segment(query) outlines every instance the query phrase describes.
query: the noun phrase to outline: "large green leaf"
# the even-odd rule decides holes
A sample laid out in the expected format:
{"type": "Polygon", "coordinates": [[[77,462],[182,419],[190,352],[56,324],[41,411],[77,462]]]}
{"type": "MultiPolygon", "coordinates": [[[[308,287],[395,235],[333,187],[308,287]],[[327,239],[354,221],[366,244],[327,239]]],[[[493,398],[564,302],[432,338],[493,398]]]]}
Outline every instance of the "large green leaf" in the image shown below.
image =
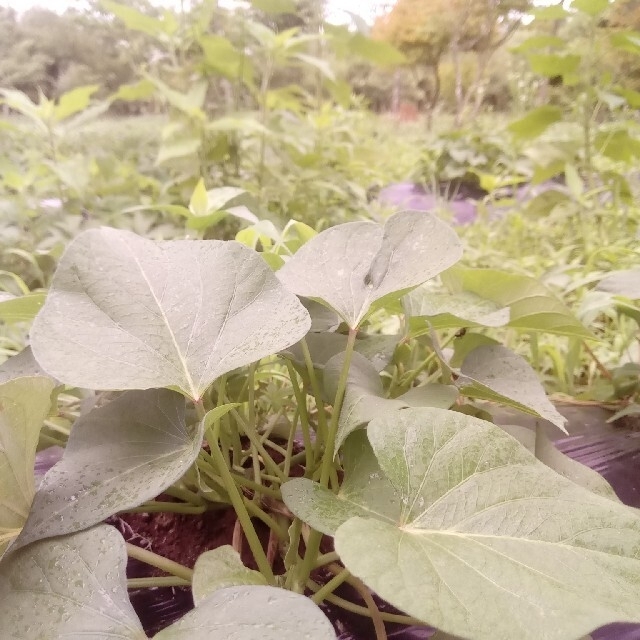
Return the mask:
{"type": "Polygon", "coordinates": [[[0,292],[0,321],[7,323],[22,322],[27,322],[32,320],[40,310],[44,302],[46,297],[44,293],[32,293],[21,296],[14,296],[8,293],[0,292]]]}
{"type": "Polygon", "coordinates": [[[278,276],[287,287],[298,295],[322,301],[336,311],[351,328],[357,327],[367,316],[373,303],[389,295],[407,291],[428,280],[456,262],[461,256],[461,245],[454,231],[433,215],[415,211],[405,211],[390,217],[384,226],[371,222],[353,222],[335,226],[320,233],[300,248],[296,254],[278,271],[278,276]]]}
{"type": "Polygon", "coordinates": [[[5,640],[48,640],[56,638],[103,640],[109,638],[121,640],[146,640],[146,635],[128,599],[126,587],[126,554],[124,542],[120,534],[111,526],[102,525],[85,532],[36,543],[20,550],[0,562],[0,618],[5,640]]]}
{"type": "Polygon", "coordinates": [[[298,640],[305,638],[316,640],[336,640],[332,625],[322,612],[309,598],[286,590],[268,586],[249,585],[226,588],[216,591],[180,620],[154,636],[154,640],[298,640]]]}
{"type": "MultiPolygon", "coordinates": [[[[501,307],[510,307],[509,326],[523,330],[551,333],[586,338],[594,338],[593,334],[576,319],[568,308],[552,295],[548,289],[533,278],[495,269],[482,269],[454,267],[441,276],[449,296],[453,299],[462,294],[462,299],[466,300],[465,294],[471,294],[501,307]]],[[[471,316],[472,306],[465,313],[461,313],[462,305],[452,300],[449,304],[463,318],[476,324],[487,323],[486,317],[481,323],[481,317],[471,316]]],[[[441,308],[446,310],[444,303],[440,302],[441,308]]]]}
{"type": "MultiPolygon", "coordinates": [[[[371,421],[367,432],[381,471],[363,470],[358,481],[364,486],[372,472],[385,479],[391,488],[368,493],[366,503],[354,496],[353,516],[337,527],[334,546],[348,569],[382,597],[404,611],[448,633],[476,640],[512,639],[529,640],[573,640],[602,625],[616,621],[640,622],[640,518],[631,509],[580,487],[552,471],[496,425],[460,413],[436,409],[409,409],[371,421]],[[397,492],[395,520],[374,514],[388,507],[390,491],[397,492]]],[[[334,512],[345,518],[348,502],[327,492],[315,510],[311,492],[306,509],[335,527],[334,512]]]]}
{"type": "Polygon", "coordinates": [[[310,327],[309,315],[295,296],[285,290],[263,260],[253,251],[235,242],[209,241],[175,241],[155,243],[129,232],[104,228],[85,232],[73,241],[61,259],[46,302],[34,323],[31,338],[34,355],[46,371],[67,384],[96,389],[139,389],[174,386],[197,400],[211,383],[222,374],[276,352],[301,339],[310,327]]]}
{"type": "Polygon", "coordinates": [[[21,377],[0,384],[0,557],[4,552],[8,543],[18,535],[28,516],[35,490],[34,485],[34,467],[36,451],[41,427],[50,410],[51,401],[50,397],[54,387],[53,381],[43,377],[21,377]]]}
{"type": "MultiPolygon", "coordinates": [[[[343,403],[340,414],[335,447],[336,452],[351,432],[386,412],[399,410],[412,406],[432,406],[449,409],[459,395],[456,387],[438,384],[429,384],[412,388],[408,393],[392,399],[386,397],[378,370],[366,357],[356,352],[352,356],[343,403]]],[[[324,384],[329,398],[335,397],[340,376],[344,361],[344,354],[340,353],[332,357],[327,363],[324,370],[324,384]]]]}
{"type": "Polygon", "coordinates": [[[501,345],[484,345],[472,350],[463,361],[460,371],[463,377],[456,382],[465,396],[500,402],[534,415],[542,417],[566,432],[564,426],[566,420],[555,408],[548,398],[535,372],[523,358],[501,345]]]}
{"type": "Polygon", "coordinates": [[[185,423],[185,400],[178,392],[161,389],[126,392],[111,402],[85,415],[74,424],[62,460],[46,474],[35,495],[28,519],[15,545],[16,549],[40,539],[78,531],[93,525],[119,511],[134,507],[156,496],[182,476],[194,461],[200,451],[205,421],[200,422],[192,434],[185,423]]]}
{"type": "Polygon", "coordinates": [[[260,572],[247,568],[243,563],[239,554],[231,545],[224,545],[200,555],[195,563],[192,585],[192,590],[194,601],[197,607],[205,599],[217,590],[234,586],[251,585],[268,585],[267,580],[260,572]]]}

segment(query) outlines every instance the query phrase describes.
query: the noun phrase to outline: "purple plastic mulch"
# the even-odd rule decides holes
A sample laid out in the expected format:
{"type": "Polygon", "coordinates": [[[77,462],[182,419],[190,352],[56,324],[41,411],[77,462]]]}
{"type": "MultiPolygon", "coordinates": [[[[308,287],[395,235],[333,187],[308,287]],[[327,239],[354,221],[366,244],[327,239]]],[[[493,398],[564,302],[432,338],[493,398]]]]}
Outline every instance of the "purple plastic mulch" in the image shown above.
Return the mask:
{"type": "MultiPolygon", "coordinates": [[[[554,441],[558,449],[572,458],[596,470],[608,481],[625,504],[640,508],[640,432],[614,427],[606,423],[608,414],[601,409],[568,407],[560,410],[569,420],[568,429],[571,435],[554,441]]],[[[131,591],[130,598],[147,634],[153,635],[179,618],[193,607],[190,590],[183,588],[157,588],[131,591]]],[[[344,620],[348,629],[338,629],[339,640],[369,640],[372,636],[369,620],[357,617],[351,621],[349,613],[330,607],[323,607],[332,620],[344,620]]],[[[593,640],[640,640],[640,624],[610,624],[591,633],[593,640]]],[[[395,640],[427,640],[435,632],[429,627],[404,627],[390,626],[388,630],[389,638],[395,640]]],[[[39,452],[36,457],[35,474],[39,478],[61,458],[62,450],[58,446],[39,452]]],[[[130,560],[127,569],[128,578],[139,576],[142,568],[136,560],[130,560]]],[[[518,414],[523,425],[531,426],[531,419],[518,414]]],[[[379,603],[386,610],[392,610],[387,603],[379,603]]],[[[515,423],[514,415],[509,415],[508,423],[515,423]]]]}

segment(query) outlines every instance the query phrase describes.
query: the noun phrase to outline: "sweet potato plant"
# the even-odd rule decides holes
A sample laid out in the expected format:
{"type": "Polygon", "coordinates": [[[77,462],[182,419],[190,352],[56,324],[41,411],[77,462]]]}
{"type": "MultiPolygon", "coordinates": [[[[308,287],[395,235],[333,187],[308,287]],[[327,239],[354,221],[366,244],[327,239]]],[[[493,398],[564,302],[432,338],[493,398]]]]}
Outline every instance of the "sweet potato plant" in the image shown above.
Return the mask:
{"type": "MultiPolygon", "coordinates": [[[[502,402],[565,427],[526,361],[495,342],[458,336],[457,328],[518,324],[526,294],[508,296],[505,276],[455,270],[463,249],[454,231],[433,215],[408,210],[390,217],[385,224],[355,221],[330,228],[304,242],[293,234],[269,240],[269,225],[249,227],[234,241],[204,240],[149,241],[131,232],[102,227],[83,232],[67,247],[30,333],[30,349],[9,360],[0,371],[0,618],[3,638],[34,640],[54,638],[146,638],[127,596],[126,554],[164,570],[169,577],[148,580],[148,584],[191,585],[195,609],[156,635],[157,639],[335,638],[334,628],[317,605],[327,599],[372,617],[378,639],[386,637],[384,621],[424,622],[448,635],[477,639],[576,639],[611,621],[640,621],[640,516],[619,502],[610,486],[597,474],[559,454],[540,430],[533,450],[489,420],[474,398],[502,402]],[[127,543],[104,519],[127,510],[201,513],[222,504],[233,506],[258,570],[246,568],[232,547],[219,547],[200,556],[193,570],[127,543]],[[66,439],[61,415],[71,423],[63,457],[35,487],[33,465],[43,422],[66,439]],[[332,593],[343,581],[353,585],[368,607],[347,603],[332,593]],[[372,591],[405,613],[392,616],[377,609],[372,591]],[[270,527],[268,550],[255,532],[257,520],[270,527]],[[335,577],[320,585],[314,572],[323,566],[335,577]],[[485,298],[471,290],[479,277],[485,277],[485,298]],[[457,326],[446,346],[441,330],[457,326]],[[321,553],[321,543],[331,539],[333,551],[321,553]],[[465,348],[450,348],[459,339],[465,348]]],[[[533,290],[538,307],[579,331],[570,314],[533,290]]]]}

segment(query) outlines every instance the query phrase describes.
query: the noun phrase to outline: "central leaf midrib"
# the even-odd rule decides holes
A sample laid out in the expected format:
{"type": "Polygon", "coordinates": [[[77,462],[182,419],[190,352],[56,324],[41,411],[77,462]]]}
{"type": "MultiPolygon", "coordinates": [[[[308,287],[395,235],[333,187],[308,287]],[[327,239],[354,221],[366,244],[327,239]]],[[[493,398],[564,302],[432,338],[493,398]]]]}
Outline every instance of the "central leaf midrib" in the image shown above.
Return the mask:
{"type": "Polygon", "coordinates": [[[188,390],[192,398],[197,399],[198,394],[188,368],[186,360],[181,351],[175,335],[172,329],[162,306],[154,291],[152,284],[137,257],[131,249],[128,243],[124,242],[125,245],[148,287],[154,301],[157,306],[166,327],[170,336],[176,352],[181,364],[189,388],[188,390]]]}

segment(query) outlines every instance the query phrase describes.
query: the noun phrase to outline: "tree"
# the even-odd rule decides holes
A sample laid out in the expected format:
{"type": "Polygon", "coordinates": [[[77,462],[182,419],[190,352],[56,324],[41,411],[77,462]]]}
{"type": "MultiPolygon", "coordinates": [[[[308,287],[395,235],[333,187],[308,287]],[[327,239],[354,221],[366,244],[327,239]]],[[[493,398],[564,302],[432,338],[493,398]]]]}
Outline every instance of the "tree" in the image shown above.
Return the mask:
{"type": "Polygon", "coordinates": [[[447,52],[452,58],[457,75],[456,90],[457,115],[460,120],[471,99],[475,95],[474,111],[480,107],[484,93],[483,84],[491,57],[506,41],[520,24],[523,13],[531,6],[531,0],[428,0],[398,0],[390,12],[376,21],[373,32],[374,36],[392,43],[405,54],[413,66],[423,66],[431,70],[433,84],[429,109],[433,110],[438,100],[440,87],[439,65],[447,52]],[[460,66],[460,53],[473,51],[477,57],[476,77],[471,90],[464,96],[462,89],[460,66]]]}

